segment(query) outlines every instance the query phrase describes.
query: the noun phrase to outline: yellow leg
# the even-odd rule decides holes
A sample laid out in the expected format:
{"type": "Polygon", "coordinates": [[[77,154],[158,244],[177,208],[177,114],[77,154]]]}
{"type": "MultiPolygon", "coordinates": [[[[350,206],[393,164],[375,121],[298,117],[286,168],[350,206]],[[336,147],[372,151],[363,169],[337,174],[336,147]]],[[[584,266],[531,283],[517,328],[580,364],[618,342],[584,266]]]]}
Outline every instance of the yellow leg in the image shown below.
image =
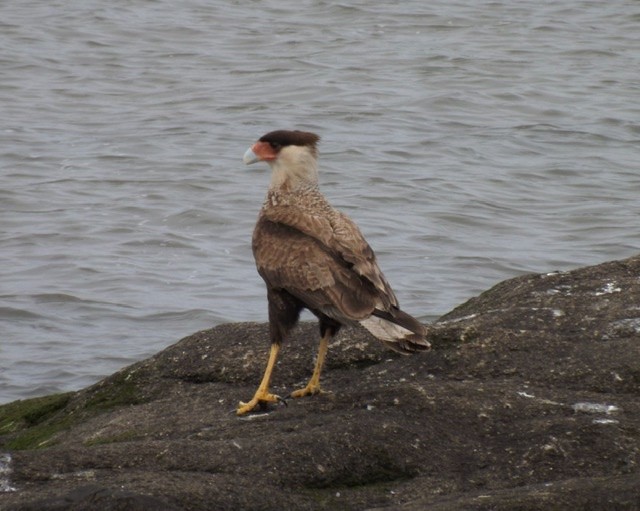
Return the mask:
{"type": "Polygon", "coordinates": [[[276,343],[272,343],[268,363],[262,380],[253,398],[248,403],[240,402],[236,411],[237,415],[243,415],[252,411],[262,403],[277,402],[283,400],[279,396],[269,393],[269,385],[272,372],[276,361],[280,346],[276,343]]]}
{"type": "Polygon", "coordinates": [[[322,369],[328,349],[328,343],[330,336],[329,330],[321,339],[314,370],[311,378],[305,388],[294,391],[291,395],[291,397],[296,398],[316,394],[321,392],[320,383],[320,377],[322,369]]]}

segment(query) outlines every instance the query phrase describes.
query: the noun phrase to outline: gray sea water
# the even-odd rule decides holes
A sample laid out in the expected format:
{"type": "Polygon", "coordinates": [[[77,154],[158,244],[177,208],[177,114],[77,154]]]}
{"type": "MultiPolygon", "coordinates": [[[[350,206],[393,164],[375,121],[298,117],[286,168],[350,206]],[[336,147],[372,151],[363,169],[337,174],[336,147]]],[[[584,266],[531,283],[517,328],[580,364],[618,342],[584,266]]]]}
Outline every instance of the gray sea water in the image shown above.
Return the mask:
{"type": "Polygon", "coordinates": [[[246,148],[267,130],[296,127],[321,134],[321,182],[325,195],[359,222],[405,310],[428,322],[499,281],[525,273],[564,270],[633,255],[640,252],[640,5],[637,1],[545,0],[489,1],[318,1],[122,0],[114,3],[91,0],[4,0],[0,10],[0,402],[59,391],[81,388],[198,330],[229,321],[266,320],[266,297],[251,256],[250,235],[269,180],[267,165],[244,166],[240,160],[246,148]]]}

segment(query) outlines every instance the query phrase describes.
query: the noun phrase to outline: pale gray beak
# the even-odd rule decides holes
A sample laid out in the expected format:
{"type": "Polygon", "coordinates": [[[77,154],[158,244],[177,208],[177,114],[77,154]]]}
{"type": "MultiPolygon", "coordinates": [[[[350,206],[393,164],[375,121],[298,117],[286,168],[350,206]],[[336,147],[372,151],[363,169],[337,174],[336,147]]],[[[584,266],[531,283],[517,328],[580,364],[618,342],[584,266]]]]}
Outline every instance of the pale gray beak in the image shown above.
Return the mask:
{"type": "Polygon", "coordinates": [[[248,165],[251,164],[258,162],[259,160],[258,156],[253,152],[252,148],[248,148],[243,157],[243,162],[248,165]]]}

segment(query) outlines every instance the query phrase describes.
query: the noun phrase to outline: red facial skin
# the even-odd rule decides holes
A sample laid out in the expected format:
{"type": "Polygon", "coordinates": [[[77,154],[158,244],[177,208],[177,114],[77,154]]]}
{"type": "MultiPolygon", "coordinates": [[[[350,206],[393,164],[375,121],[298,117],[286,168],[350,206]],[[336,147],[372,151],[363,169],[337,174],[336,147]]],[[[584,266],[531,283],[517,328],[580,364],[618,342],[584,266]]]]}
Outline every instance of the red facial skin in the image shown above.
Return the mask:
{"type": "Polygon", "coordinates": [[[260,161],[274,161],[277,157],[277,152],[273,149],[269,143],[259,141],[254,144],[251,148],[254,154],[258,157],[260,161]]]}

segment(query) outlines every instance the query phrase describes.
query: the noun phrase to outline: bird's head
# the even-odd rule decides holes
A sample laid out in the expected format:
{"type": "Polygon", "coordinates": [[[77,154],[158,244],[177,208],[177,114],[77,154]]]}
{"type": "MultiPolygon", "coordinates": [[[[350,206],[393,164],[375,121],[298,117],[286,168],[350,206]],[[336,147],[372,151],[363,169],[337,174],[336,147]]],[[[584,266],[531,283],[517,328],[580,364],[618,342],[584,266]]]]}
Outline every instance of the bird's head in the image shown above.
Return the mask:
{"type": "Polygon", "coordinates": [[[261,161],[267,162],[273,168],[271,188],[279,188],[296,189],[302,187],[317,186],[317,159],[318,155],[317,146],[320,137],[314,133],[301,131],[277,130],[265,134],[246,151],[243,158],[244,163],[248,165],[261,161]]]}
{"type": "Polygon", "coordinates": [[[245,152],[243,159],[244,163],[248,165],[260,161],[271,163],[290,153],[310,153],[313,157],[317,158],[317,143],[321,137],[313,133],[294,130],[278,130],[267,133],[263,136],[245,152]]]}

